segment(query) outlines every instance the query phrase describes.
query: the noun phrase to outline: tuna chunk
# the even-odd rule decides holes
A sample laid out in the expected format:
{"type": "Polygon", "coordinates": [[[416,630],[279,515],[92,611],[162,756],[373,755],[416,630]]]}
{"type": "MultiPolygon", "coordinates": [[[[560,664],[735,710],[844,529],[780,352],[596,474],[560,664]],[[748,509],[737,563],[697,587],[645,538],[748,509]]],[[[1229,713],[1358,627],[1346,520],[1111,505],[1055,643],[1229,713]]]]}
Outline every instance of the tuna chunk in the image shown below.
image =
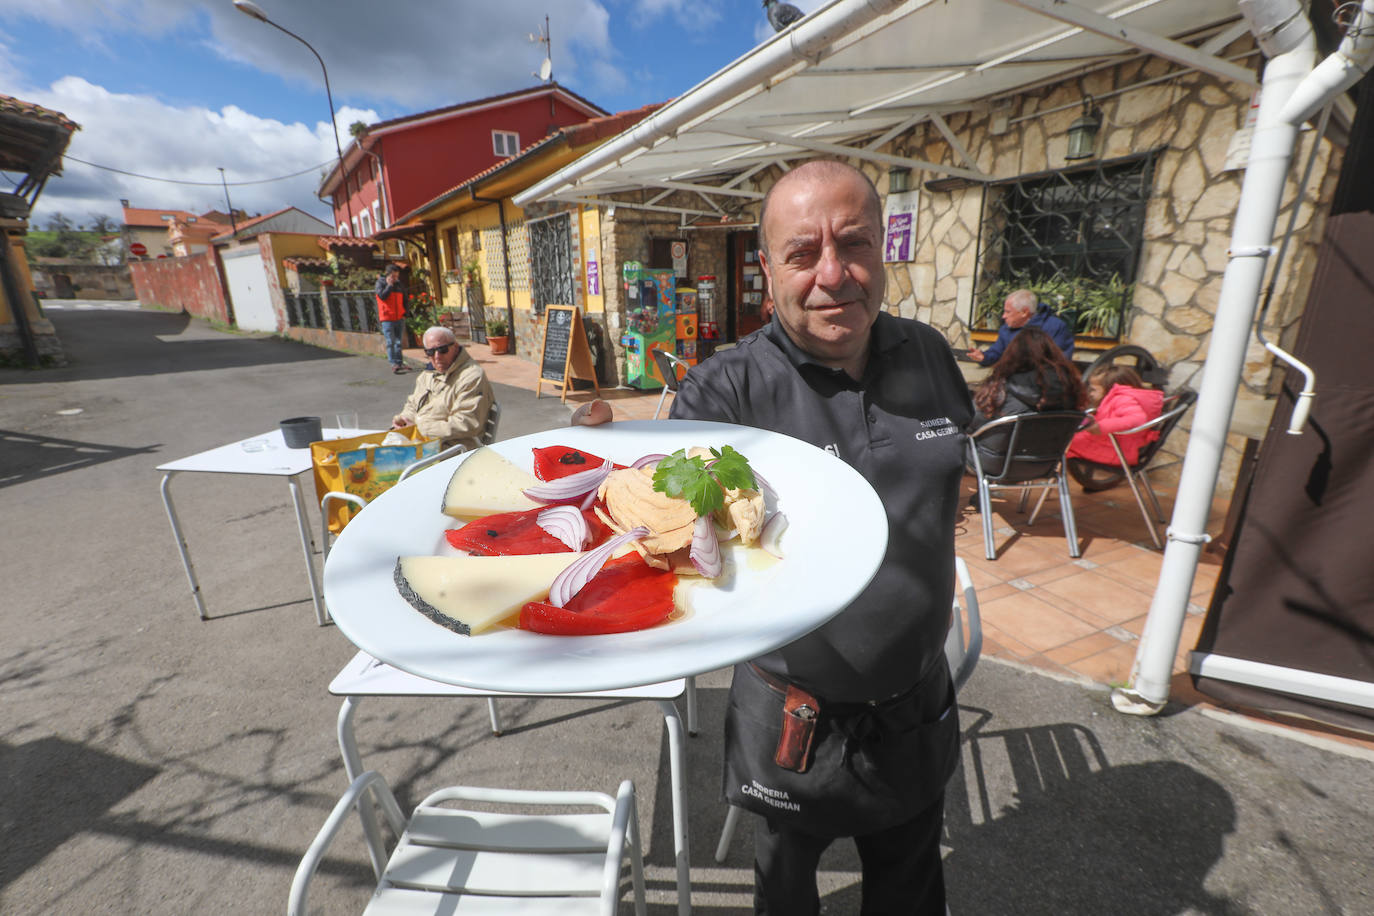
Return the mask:
{"type": "Polygon", "coordinates": [[[651,533],[640,541],[644,550],[653,554],[666,554],[690,546],[696,515],[687,500],[668,496],[653,489],[653,469],[626,469],[612,472],[601,485],[598,495],[606,505],[610,523],[621,532],[643,524],[651,533]]]}

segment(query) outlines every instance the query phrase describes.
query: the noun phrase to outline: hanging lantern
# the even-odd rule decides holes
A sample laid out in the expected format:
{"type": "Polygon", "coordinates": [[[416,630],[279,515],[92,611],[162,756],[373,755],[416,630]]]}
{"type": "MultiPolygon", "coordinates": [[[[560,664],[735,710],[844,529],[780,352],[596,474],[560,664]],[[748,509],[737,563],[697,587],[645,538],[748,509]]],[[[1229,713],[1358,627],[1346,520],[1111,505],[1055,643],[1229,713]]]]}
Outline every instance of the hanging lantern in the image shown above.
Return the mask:
{"type": "Polygon", "coordinates": [[[1092,95],[1088,95],[1084,98],[1082,115],[1073,121],[1068,130],[1068,148],[1065,158],[1069,160],[1078,160],[1090,158],[1095,154],[1096,137],[1102,123],[1101,112],[1093,103],[1092,95]]]}

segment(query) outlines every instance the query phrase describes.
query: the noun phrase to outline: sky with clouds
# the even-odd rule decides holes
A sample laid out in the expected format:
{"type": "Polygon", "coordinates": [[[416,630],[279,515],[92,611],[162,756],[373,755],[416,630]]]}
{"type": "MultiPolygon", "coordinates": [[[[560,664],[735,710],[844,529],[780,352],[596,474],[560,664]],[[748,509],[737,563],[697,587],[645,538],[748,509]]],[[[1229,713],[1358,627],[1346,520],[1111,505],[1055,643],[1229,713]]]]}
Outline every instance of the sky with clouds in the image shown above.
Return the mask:
{"type": "MultiPolygon", "coordinates": [[[[227,0],[0,0],[0,92],[65,113],[83,128],[73,136],[62,176],[49,180],[32,217],[39,227],[56,211],[83,225],[97,212],[118,220],[121,197],[138,206],[193,210],[225,209],[219,169],[223,167],[233,205],[254,214],[293,205],[328,220],[328,208],[315,197],[322,166],[336,156],[320,66],[305,45],[239,11],[227,0]],[[182,182],[145,180],[94,166],[182,182]]],[[[535,85],[544,47],[530,40],[549,16],[554,79],[610,112],[675,98],[772,35],[760,0],[433,0],[380,4],[367,0],[256,0],[275,22],[308,40],[326,63],[341,140],[353,121],[374,122],[535,85]]],[[[791,0],[808,13],[825,5],[825,0],[791,0]]],[[[21,176],[0,173],[0,189],[21,176]]]]}

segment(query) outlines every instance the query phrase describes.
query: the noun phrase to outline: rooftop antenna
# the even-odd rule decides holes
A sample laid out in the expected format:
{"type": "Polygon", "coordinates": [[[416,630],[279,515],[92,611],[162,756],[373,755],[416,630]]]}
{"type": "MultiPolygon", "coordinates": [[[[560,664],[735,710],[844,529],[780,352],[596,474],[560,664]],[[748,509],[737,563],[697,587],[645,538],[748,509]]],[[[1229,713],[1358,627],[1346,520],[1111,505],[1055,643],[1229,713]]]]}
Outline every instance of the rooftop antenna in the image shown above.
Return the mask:
{"type": "Polygon", "coordinates": [[[546,14],[544,27],[539,34],[532,33],[527,36],[531,43],[539,43],[545,45],[545,56],[537,73],[531,73],[544,82],[550,82],[552,75],[551,46],[551,36],[548,16],[546,14]]]}

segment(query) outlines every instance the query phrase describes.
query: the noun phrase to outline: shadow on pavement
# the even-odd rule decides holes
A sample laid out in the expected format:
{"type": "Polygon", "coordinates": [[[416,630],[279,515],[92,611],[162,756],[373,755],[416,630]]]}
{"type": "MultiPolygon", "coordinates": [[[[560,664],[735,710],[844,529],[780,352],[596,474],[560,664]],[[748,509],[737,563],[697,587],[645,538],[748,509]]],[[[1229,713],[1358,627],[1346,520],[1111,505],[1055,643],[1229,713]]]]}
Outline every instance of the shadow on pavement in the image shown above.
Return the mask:
{"type": "Polygon", "coordinates": [[[80,470],[109,461],[121,459],[133,455],[155,453],[162,443],[136,448],[104,445],[91,442],[37,435],[11,430],[0,429],[0,488],[71,471],[80,470]]]}
{"type": "Polygon", "coordinates": [[[49,314],[63,345],[69,364],[64,368],[38,371],[18,369],[0,371],[0,384],[25,384],[126,377],[344,358],[350,355],[276,337],[252,337],[213,329],[187,314],[151,311],[68,312],[54,311],[49,314]]]}
{"type": "Polygon", "coordinates": [[[1170,760],[1110,766],[1093,731],[1071,722],[982,732],[992,713],[965,707],[980,718],[966,733],[962,769],[951,781],[946,803],[946,843],[954,849],[945,860],[950,897],[960,911],[975,913],[1014,912],[1020,914],[1119,914],[1123,916],[1163,916],[1175,913],[1242,914],[1249,910],[1208,892],[1203,884],[1214,865],[1222,859],[1224,841],[1236,828],[1236,808],[1226,788],[1189,765],[1170,760]],[[1010,776],[1007,788],[995,788],[1010,776]]]}
{"type": "Polygon", "coordinates": [[[4,887],[64,843],[107,815],[111,808],[158,775],[159,769],[131,761],[58,737],[46,737],[18,745],[0,742],[0,773],[5,773],[5,789],[0,795],[0,824],[4,825],[7,838],[0,855],[0,887],[4,887]]]}

